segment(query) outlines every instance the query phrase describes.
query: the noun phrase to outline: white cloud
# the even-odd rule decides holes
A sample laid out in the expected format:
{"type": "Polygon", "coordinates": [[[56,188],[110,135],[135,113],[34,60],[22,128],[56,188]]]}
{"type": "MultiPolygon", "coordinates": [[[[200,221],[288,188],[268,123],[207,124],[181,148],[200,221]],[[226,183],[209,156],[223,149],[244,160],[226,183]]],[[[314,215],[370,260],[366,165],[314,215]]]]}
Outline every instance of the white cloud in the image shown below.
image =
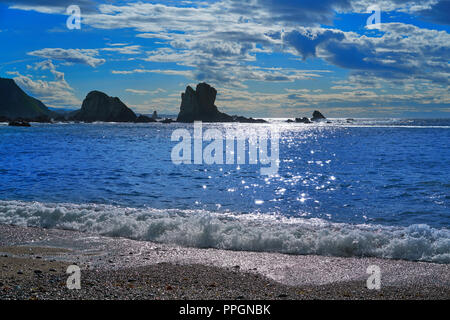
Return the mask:
{"type": "Polygon", "coordinates": [[[61,107],[66,108],[80,107],[81,101],[75,97],[73,88],[66,82],[64,73],[57,71],[56,68],[51,61],[43,61],[35,65],[34,70],[41,71],[49,70],[54,76],[54,81],[46,81],[39,79],[35,81],[31,75],[22,75],[18,72],[14,72],[15,77],[13,78],[20,87],[41,101],[48,106],[57,108],[61,107]]]}
{"type": "Polygon", "coordinates": [[[0,1],[10,6],[8,8],[29,11],[34,11],[42,13],[51,14],[66,14],[66,8],[74,4],[80,6],[82,12],[89,13],[87,12],[92,12],[95,10],[96,2],[91,0],[78,0],[75,2],[72,0],[60,0],[56,1],[52,0],[2,0],[0,1]]]}
{"type": "Polygon", "coordinates": [[[113,52],[121,54],[132,55],[139,54],[141,51],[141,46],[139,45],[135,45],[121,46],[118,44],[114,44],[114,46],[100,49],[100,50],[105,51],[113,52]]]}
{"type": "Polygon", "coordinates": [[[450,76],[450,36],[447,32],[420,28],[412,25],[400,23],[383,23],[380,30],[384,35],[375,37],[361,36],[353,32],[346,32],[321,28],[310,29],[302,28],[284,34],[283,38],[286,43],[294,48],[297,53],[305,58],[312,57],[318,57],[336,66],[353,71],[354,73],[363,74],[367,77],[377,77],[390,80],[415,79],[431,80],[438,85],[443,84],[448,85],[450,76]]]}
{"type": "Polygon", "coordinates": [[[165,93],[167,91],[161,88],[158,88],[158,89],[151,91],[145,90],[129,89],[125,89],[126,92],[128,92],[139,95],[153,95],[161,93],[165,93]]]}
{"type": "Polygon", "coordinates": [[[190,71],[176,70],[163,69],[165,70],[159,69],[134,69],[132,70],[112,70],[111,73],[114,74],[118,74],[127,75],[131,74],[150,73],[156,73],[169,75],[184,76],[188,78],[192,77],[192,72],[190,71]]]}
{"type": "Polygon", "coordinates": [[[141,34],[137,34],[136,37],[150,39],[171,40],[174,38],[169,34],[161,33],[139,33],[141,34]]]}
{"type": "Polygon", "coordinates": [[[141,95],[145,95],[150,93],[150,91],[144,90],[129,89],[125,89],[126,92],[129,92],[135,94],[141,95]]]}
{"type": "MultiPolygon", "coordinates": [[[[232,100],[227,108],[238,106],[242,108],[291,108],[324,103],[367,102],[382,101],[388,104],[413,99],[419,103],[448,103],[449,65],[450,40],[448,32],[427,29],[401,23],[382,24],[382,30],[375,32],[361,29],[363,34],[321,27],[322,23],[329,23],[334,19],[336,12],[364,12],[374,1],[364,0],[329,0],[317,1],[265,0],[224,0],[213,2],[185,2],[182,8],[171,4],[138,3],[104,4],[83,16],[83,23],[93,28],[106,29],[134,29],[138,38],[163,40],[163,47],[148,51],[141,57],[145,48],[124,43],[110,44],[110,48],[97,49],[81,52],[48,52],[61,49],[44,49],[32,52],[44,58],[58,59],[67,63],[83,63],[94,67],[106,62],[98,57],[98,51],[104,51],[131,55],[130,59],[139,59],[145,61],[144,65],[110,71],[114,74],[156,73],[183,76],[193,81],[206,81],[227,92],[220,97],[232,100]],[[341,69],[350,70],[350,76],[338,83],[333,83],[326,92],[284,92],[277,94],[255,93],[257,99],[245,91],[248,81],[275,82],[314,79],[324,76],[321,70],[298,70],[291,68],[265,68],[260,62],[260,54],[283,53],[287,58],[320,59],[341,69]],[[167,70],[160,66],[155,69],[147,67],[146,63],[169,63],[167,70]],[[394,88],[398,89],[401,93],[392,94],[394,88]],[[172,64],[181,66],[180,70],[172,64]]],[[[382,0],[377,2],[383,12],[394,10],[428,16],[432,19],[449,20],[445,16],[447,0],[382,0]]],[[[167,105],[173,101],[159,100],[167,105]]]]}
{"type": "Polygon", "coordinates": [[[72,49],[50,48],[44,48],[36,51],[28,52],[28,55],[41,57],[41,58],[57,60],[72,63],[84,64],[88,65],[92,67],[96,67],[106,62],[104,59],[96,58],[98,55],[98,49],[72,49]]]}

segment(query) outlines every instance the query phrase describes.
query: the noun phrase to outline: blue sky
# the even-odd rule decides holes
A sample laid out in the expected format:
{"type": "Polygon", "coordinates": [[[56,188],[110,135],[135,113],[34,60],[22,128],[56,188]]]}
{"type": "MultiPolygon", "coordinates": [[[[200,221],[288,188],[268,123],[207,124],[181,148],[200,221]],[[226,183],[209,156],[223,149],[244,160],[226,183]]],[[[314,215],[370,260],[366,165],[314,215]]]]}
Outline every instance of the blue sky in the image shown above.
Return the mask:
{"type": "Polygon", "coordinates": [[[308,115],[317,108],[330,117],[450,117],[450,95],[449,91],[450,59],[450,0],[295,0],[140,1],[38,0],[0,1],[0,40],[3,45],[0,54],[0,77],[13,78],[28,93],[43,101],[48,106],[58,108],[79,108],[88,91],[99,90],[113,96],[117,96],[138,113],[150,113],[156,110],[161,113],[177,114],[182,94],[187,85],[195,86],[199,82],[208,82],[218,90],[217,106],[229,114],[266,117],[296,117],[308,115]],[[81,29],[69,29],[66,24],[69,17],[66,11],[70,5],[79,5],[81,12],[81,29]],[[382,24],[367,25],[367,20],[374,12],[367,9],[375,4],[379,9],[382,24]]]}

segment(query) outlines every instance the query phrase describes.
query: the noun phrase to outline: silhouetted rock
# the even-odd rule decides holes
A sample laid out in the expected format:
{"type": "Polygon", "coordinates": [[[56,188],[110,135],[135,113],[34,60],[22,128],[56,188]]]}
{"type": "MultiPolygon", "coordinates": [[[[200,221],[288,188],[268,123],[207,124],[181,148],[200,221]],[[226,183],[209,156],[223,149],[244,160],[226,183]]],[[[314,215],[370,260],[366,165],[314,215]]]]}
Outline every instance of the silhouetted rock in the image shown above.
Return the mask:
{"type": "Polygon", "coordinates": [[[316,121],[326,119],[321,112],[317,111],[315,111],[313,112],[313,116],[311,120],[312,121],[316,121]]]}
{"type": "Polygon", "coordinates": [[[152,117],[153,120],[157,120],[159,118],[157,112],[158,111],[154,111],[152,117]]]}
{"type": "Polygon", "coordinates": [[[297,118],[296,117],[295,122],[300,123],[304,123],[308,124],[313,123],[306,117],[302,117],[304,118],[297,118]]]}
{"type": "Polygon", "coordinates": [[[232,117],[224,113],[219,112],[214,103],[216,99],[217,93],[216,89],[205,83],[201,83],[197,85],[196,90],[189,86],[186,89],[185,93],[182,94],[182,100],[179,114],[177,120],[179,122],[186,122],[188,123],[196,121],[213,122],[223,121],[224,122],[232,122],[232,117]]]}
{"type": "Polygon", "coordinates": [[[0,78],[0,115],[4,120],[33,119],[40,117],[51,117],[53,114],[42,102],[28,95],[17,85],[13,79],[0,78]]]}
{"type": "Polygon", "coordinates": [[[156,120],[154,120],[154,119],[144,115],[140,115],[140,117],[139,115],[135,121],[137,123],[149,123],[156,122],[156,120]]]}
{"type": "Polygon", "coordinates": [[[76,121],[92,122],[96,121],[107,122],[135,122],[137,118],[136,114],[130,109],[117,97],[108,97],[105,93],[97,91],[92,91],[87,96],[83,102],[81,109],[73,113],[70,119],[76,121]]]}
{"type": "Polygon", "coordinates": [[[244,117],[240,116],[232,116],[232,118],[233,122],[248,123],[266,123],[266,121],[262,119],[255,119],[251,117],[249,118],[244,117]]]}
{"type": "Polygon", "coordinates": [[[29,127],[31,126],[30,123],[22,120],[16,120],[18,121],[13,121],[9,122],[9,126],[24,127],[29,127]]]}
{"type": "Polygon", "coordinates": [[[236,122],[257,123],[261,123],[266,121],[237,116],[233,116],[220,112],[215,104],[214,105],[218,91],[207,83],[201,83],[197,85],[196,90],[195,90],[188,86],[182,96],[182,100],[179,114],[177,120],[179,122],[183,122],[190,123],[195,121],[212,122],[236,122]]]}
{"type": "Polygon", "coordinates": [[[295,121],[291,119],[289,119],[285,122],[290,123],[294,123],[295,121]]]}
{"type": "Polygon", "coordinates": [[[167,118],[161,121],[160,122],[165,124],[169,124],[175,122],[173,119],[167,118]]]}

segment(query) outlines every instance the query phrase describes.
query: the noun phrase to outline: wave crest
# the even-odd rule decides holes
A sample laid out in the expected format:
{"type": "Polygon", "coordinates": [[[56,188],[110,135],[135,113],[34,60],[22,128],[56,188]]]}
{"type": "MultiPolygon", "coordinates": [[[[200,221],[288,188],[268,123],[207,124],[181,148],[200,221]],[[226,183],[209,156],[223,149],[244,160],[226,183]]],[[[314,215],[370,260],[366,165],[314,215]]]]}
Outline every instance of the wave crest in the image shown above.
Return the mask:
{"type": "Polygon", "coordinates": [[[168,243],[193,247],[253,251],[278,252],[292,254],[310,254],[348,257],[352,256],[363,257],[374,257],[445,263],[450,263],[450,231],[446,229],[436,229],[423,224],[406,227],[395,227],[333,223],[319,219],[286,218],[279,215],[255,214],[228,214],[209,212],[201,210],[164,210],[149,208],[131,208],[109,205],[87,204],[61,204],[14,201],[0,201],[0,223],[5,224],[74,230],[114,237],[123,237],[132,239],[168,243]]]}

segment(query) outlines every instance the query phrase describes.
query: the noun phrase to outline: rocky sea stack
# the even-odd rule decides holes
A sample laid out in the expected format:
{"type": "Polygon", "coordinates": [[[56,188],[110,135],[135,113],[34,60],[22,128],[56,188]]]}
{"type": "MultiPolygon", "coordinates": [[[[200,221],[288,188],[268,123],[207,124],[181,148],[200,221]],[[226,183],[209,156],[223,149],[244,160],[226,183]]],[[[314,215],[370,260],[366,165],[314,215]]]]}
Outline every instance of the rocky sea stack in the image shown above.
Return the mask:
{"type": "Polygon", "coordinates": [[[324,120],[326,119],[321,112],[316,110],[316,111],[313,112],[313,118],[312,116],[311,121],[315,121],[324,120]]]}
{"type": "Polygon", "coordinates": [[[201,83],[197,85],[196,90],[189,86],[186,89],[185,93],[182,93],[182,100],[177,121],[180,122],[190,123],[195,121],[212,122],[266,122],[263,120],[259,120],[236,116],[231,116],[225,113],[220,112],[215,104],[217,94],[217,90],[208,84],[206,83],[201,83]]]}
{"type": "Polygon", "coordinates": [[[96,121],[109,122],[135,122],[137,118],[136,114],[130,109],[117,97],[111,97],[100,91],[91,91],[83,101],[82,108],[71,116],[71,120],[76,121],[92,122],[96,121]]]}

